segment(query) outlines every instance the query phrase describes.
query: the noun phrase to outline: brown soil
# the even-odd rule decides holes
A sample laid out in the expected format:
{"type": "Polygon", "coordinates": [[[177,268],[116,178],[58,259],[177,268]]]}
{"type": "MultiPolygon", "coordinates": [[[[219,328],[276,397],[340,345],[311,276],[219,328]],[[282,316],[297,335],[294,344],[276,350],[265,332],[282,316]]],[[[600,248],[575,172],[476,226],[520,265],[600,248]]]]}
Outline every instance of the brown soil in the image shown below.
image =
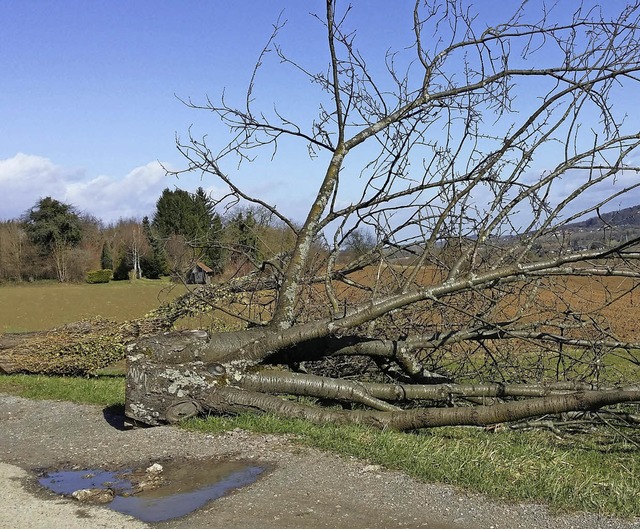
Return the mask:
{"type": "Polygon", "coordinates": [[[290,439],[282,436],[253,435],[239,430],[216,436],[186,432],[174,427],[122,430],[122,417],[93,406],[80,406],[65,402],[36,401],[0,394],[0,500],[0,528],[22,528],[75,527],[131,528],[155,526],[169,528],[317,529],[322,528],[409,528],[456,529],[469,528],[640,529],[640,520],[620,520],[587,514],[553,515],[540,505],[498,503],[445,486],[420,483],[400,473],[387,471],[363,461],[341,457],[298,446],[290,439]],[[258,461],[271,470],[256,483],[213,502],[184,518],[157,524],[145,524],[103,508],[80,505],[69,499],[61,499],[37,485],[38,471],[58,469],[146,467],[152,463],[174,459],[187,460],[198,466],[198,461],[214,459],[258,461]]]}

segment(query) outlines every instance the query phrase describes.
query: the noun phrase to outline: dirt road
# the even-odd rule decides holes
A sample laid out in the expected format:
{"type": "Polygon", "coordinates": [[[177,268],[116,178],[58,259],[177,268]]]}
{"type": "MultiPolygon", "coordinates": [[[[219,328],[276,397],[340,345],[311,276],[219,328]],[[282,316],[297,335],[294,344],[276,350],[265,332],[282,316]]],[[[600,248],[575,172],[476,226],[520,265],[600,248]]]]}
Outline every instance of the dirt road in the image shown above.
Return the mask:
{"type": "Polygon", "coordinates": [[[257,435],[236,431],[219,436],[190,433],[173,427],[121,430],[122,418],[93,406],[80,406],[65,402],[35,401],[0,394],[0,528],[140,528],[144,527],[233,529],[408,528],[448,529],[482,528],[505,529],[570,529],[640,529],[640,520],[625,521],[584,514],[555,517],[542,506],[501,504],[443,486],[420,483],[400,473],[385,471],[374,465],[301,447],[285,437],[257,435]],[[271,469],[254,484],[213,502],[185,517],[161,523],[146,524],[103,507],[87,506],[55,495],[37,484],[37,469],[104,468],[113,470],[129,466],[139,467],[171,459],[193,460],[193,464],[212,458],[258,461],[271,469]]]}

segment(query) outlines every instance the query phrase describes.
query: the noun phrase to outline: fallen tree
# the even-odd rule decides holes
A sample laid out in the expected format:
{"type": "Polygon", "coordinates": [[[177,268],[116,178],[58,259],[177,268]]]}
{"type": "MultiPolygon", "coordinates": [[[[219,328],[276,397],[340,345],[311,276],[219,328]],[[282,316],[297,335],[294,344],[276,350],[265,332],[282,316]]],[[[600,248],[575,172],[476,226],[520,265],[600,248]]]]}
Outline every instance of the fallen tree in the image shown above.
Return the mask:
{"type": "Polygon", "coordinates": [[[634,89],[640,61],[637,4],[627,5],[616,16],[604,18],[598,8],[582,6],[566,19],[559,13],[526,11],[524,2],[508,19],[496,22],[458,1],[417,2],[411,17],[413,58],[389,51],[384,59],[385,79],[357,45],[351,10],[328,0],[322,20],[327,35],[327,73],[312,73],[274,43],[285,24],[277,24],[252,76],[244,108],[210,101],[186,104],[216,114],[232,133],[232,141],[215,153],[203,137],[177,143],[189,167],[227,186],[226,199],[254,204],[289,228],[297,240],[290,254],[265,263],[254,273],[270,286],[255,290],[260,315],[243,330],[211,335],[203,331],[161,335],[139,341],[129,357],[126,414],[151,425],[204,413],[268,412],[320,422],[363,423],[402,429],[459,424],[482,425],[640,400],[637,385],[614,386],[638,380],[638,336],[632,332],[622,337],[611,318],[621,301],[632,296],[638,276],[637,236],[618,237],[605,222],[602,240],[580,248],[573,223],[619,202],[639,185],[633,160],[640,141],[638,130],[624,121],[624,94],[634,89]],[[310,175],[320,165],[316,194],[300,227],[277,207],[242,190],[222,164],[239,161],[238,174],[260,149],[277,149],[288,140],[298,140],[311,152],[310,175]],[[296,123],[275,105],[273,113],[255,110],[258,76],[270,52],[318,87],[319,115],[308,127],[296,123]],[[303,396],[317,405],[280,398],[278,394],[303,396]]]}
{"type": "Polygon", "coordinates": [[[640,72],[639,4],[624,5],[616,15],[583,5],[572,14],[528,11],[524,3],[502,21],[455,0],[417,2],[406,20],[412,39],[376,62],[357,46],[355,20],[358,11],[328,0],[321,19],[326,35],[326,70],[319,74],[298,63],[275,43],[286,25],[279,22],[258,61],[242,108],[226,102],[185,103],[216,115],[231,132],[231,141],[217,150],[192,134],[177,146],[187,161],[185,172],[197,172],[227,187],[219,207],[240,202],[257,207],[289,230],[296,242],[288,253],[258,260],[254,252],[246,258],[256,268],[233,289],[227,285],[194,291],[198,307],[216,308],[239,317],[245,328],[231,332],[156,332],[134,337],[128,345],[126,415],[137,421],[155,425],[207,413],[267,412],[319,422],[359,423],[402,429],[461,424],[481,425],[638,402],[639,335],[621,328],[615,312],[632,297],[640,274],[637,232],[622,233],[602,220],[594,223],[597,241],[583,247],[576,222],[625,202],[638,188],[636,157],[640,131],[626,119],[640,72]],[[268,151],[269,161],[297,141],[310,155],[309,165],[288,176],[291,182],[312,182],[316,190],[302,224],[273,204],[240,188],[243,171],[259,172],[260,150],[268,151]],[[288,117],[283,100],[257,111],[258,78],[270,54],[317,87],[318,116],[308,124],[288,117]],[[234,292],[234,300],[214,295],[219,287],[234,292]]]}

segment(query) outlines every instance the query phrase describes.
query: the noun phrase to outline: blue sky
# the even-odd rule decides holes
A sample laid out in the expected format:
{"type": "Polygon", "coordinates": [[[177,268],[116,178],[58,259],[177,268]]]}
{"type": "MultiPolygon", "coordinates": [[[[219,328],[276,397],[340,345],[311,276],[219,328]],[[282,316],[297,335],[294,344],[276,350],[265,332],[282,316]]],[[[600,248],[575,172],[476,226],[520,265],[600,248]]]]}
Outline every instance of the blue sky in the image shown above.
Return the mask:
{"type": "MultiPolygon", "coordinates": [[[[0,0],[0,192],[0,220],[19,217],[41,197],[52,196],[107,222],[151,214],[163,188],[177,186],[190,191],[201,185],[215,196],[219,191],[217,182],[197,176],[176,178],[166,176],[161,164],[177,169],[185,166],[175,147],[175,134],[185,136],[191,125],[196,135],[207,134],[211,145],[223,145],[228,133],[210,114],[186,108],[175,96],[202,101],[207,94],[215,100],[224,91],[230,99],[241,102],[254,64],[282,10],[288,22],[278,40],[285,51],[315,72],[325,70],[326,50],[324,28],[308,14],[324,12],[322,0],[182,0],[90,1],[0,0]]],[[[250,192],[275,203],[295,219],[301,219],[323,173],[308,172],[305,145],[300,150],[290,150],[273,162],[266,154],[238,176],[250,192]]],[[[411,43],[411,0],[397,0],[391,10],[389,0],[356,1],[350,21],[358,28],[359,43],[369,56],[381,58],[389,47],[400,51],[411,43]]],[[[303,121],[317,108],[309,82],[280,65],[272,53],[259,74],[257,97],[269,110],[274,102],[290,116],[303,121]]],[[[484,0],[478,4],[497,5],[484,0]]]]}
{"type": "MultiPolygon", "coordinates": [[[[184,165],[175,147],[175,134],[185,136],[191,124],[197,133],[209,133],[209,140],[223,142],[226,132],[210,115],[186,108],[175,96],[201,101],[206,94],[216,99],[222,92],[243,96],[255,62],[282,10],[288,22],[280,43],[301,60],[319,64],[317,52],[324,53],[324,28],[308,14],[324,10],[324,2],[243,0],[225,1],[123,1],[97,2],[81,0],[58,2],[27,0],[0,0],[0,95],[0,219],[17,218],[40,197],[50,195],[106,221],[149,214],[164,187],[192,189],[200,185],[215,193],[215,182],[197,178],[167,178],[159,162],[178,169],[184,165]]],[[[291,187],[283,180],[286,164],[258,170],[248,185],[276,201],[292,203],[291,187]]],[[[290,92],[292,80],[279,68],[260,78],[262,88],[283,106],[291,108],[291,101],[278,101],[280,90],[290,92]]],[[[300,209],[308,198],[303,194],[298,198],[300,209]]],[[[301,95],[308,86],[299,79],[301,95]]]]}

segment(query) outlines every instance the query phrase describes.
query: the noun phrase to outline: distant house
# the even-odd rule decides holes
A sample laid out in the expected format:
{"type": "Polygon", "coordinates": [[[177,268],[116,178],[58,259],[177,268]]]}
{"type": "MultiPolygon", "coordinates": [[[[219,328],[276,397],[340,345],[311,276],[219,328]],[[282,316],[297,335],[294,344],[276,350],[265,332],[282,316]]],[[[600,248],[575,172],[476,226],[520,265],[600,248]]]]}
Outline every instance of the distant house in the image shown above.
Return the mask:
{"type": "Polygon", "coordinates": [[[210,282],[210,278],[214,273],[214,271],[202,262],[198,261],[193,266],[187,277],[187,284],[207,284],[210,282]]]}

